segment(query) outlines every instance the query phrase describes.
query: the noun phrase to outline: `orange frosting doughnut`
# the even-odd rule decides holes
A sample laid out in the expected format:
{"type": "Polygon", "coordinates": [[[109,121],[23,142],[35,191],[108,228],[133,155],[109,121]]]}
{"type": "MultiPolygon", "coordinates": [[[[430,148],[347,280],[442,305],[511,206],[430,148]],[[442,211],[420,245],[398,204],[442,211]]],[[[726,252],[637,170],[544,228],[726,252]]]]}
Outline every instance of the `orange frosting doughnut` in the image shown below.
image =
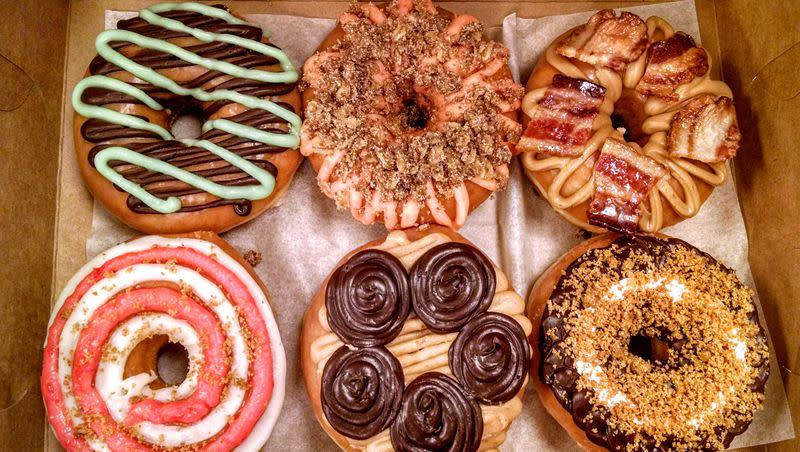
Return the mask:
{"type": "Polygon", "coordinates": [[[474,16],[454,14],[436,7],[429,1],[399,0],[384,6],[356,4],[340,16],[339,25],[305,64],[303,74],[305,119],[301,136],[301,152],[309,157],[317,173],[321,190],[366,225],[381,220],[389,230],[433,223],[456,229],[463,225],[469,212],[492,193],[506,185],[512,151],[509,145],[517,140],[521,129],[515,118],[522,91],[513,81],[507,65],[508,49],[484,37],[482,26],[474,16]]]}

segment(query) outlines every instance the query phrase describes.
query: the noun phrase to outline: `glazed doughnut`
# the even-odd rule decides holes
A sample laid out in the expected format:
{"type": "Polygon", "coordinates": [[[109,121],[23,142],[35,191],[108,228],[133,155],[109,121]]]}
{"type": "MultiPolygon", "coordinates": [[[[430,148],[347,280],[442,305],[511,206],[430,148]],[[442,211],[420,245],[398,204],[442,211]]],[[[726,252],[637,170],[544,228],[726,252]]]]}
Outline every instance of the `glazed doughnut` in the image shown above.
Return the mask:
{"type": "Polygon", "coordinates": [[[587,23],[567,31],[550,45],[530,76],[522,106],[526,128],[517,146],[527,175],[542,196],[563,216],[575,225],[593,232],[609,229],[624,232],[653,232],[695,215],[714,187],[723,183],[726,177],[725,162],[734,156],[739,146],[740,135],[730,89],[724,82],[710,80],[711,61],[707,52],[685,33],[674,31],[666,21],[654,16],[645,21],[628,11],[616,16],[612,10],[603,10],[592,16],[587,23]]]}
{"type": "Polygon", "coordinates": [[[138,17],[118,21],[117,28],[100,33],[95,42],[98,54],[73,92],[75,148],[82,177],[94,197],[119,219],[134,228],[149,233],[177,233],[204,230],[222,232],[251,219],[279,201],[303,158],[298,151],[301,121],[299,116],[300,96],[295,86],[299,76],[286,54],[268,41],[268,33],[228,13],[224,6],[209,6],[196,3],[163,3],[141,10],[138,17]],[[193,114],[205,121],[196,138],[177,139],[170,130],[177,118],[193,114]]]}
{"type": "Polygon", "coordinates": [[[232,248],[212,233],[197,233],[187,236],[147,236],[113,247],[89,262],[67,283],[52,311],[44,352],[41,386],[49,423],[62,446],[69,451],[97,450],[130,451],[178,448],[182,450],[257,450],[267,441],[283,403],[286,367],[284,350],[266,290],[250,268],[232,248]],[[165,344],[184,351],[185,358],[170,361],[165,344]],[[175,378],[176,366],[184,367],[185,374],[175,378]]]}
{"type": "Polygon", "coordinates": [[[531,350],[528,340],[532,327],[525,313],[525,303],[510,286],[505,274],[474,246],[447,227],[433,226],[422,232],[416,229],[392,232],[383,240],[368,243],[345,256],[314,298],[303,319],[301,338],[301,362],[306,388],[321,426],[342,449],[350,451],[432,450],[455,451],[495,450],[505,441],[508,428],[521,411],[523,393],[528,380],[531,350]],[[421,297],[433,298],[431,309],[417,312],[421,297]],[[376,339],[368,343],[362,339],[368,328],[376,339]],[[419,279],[420,270],[429,273],[426,280],[419,279]]]}
{"type": "Polygon", "coordinates": [[[395,0],[386,5],[354,4],[339,17],[339,23],[303,67],[303,98],[305,121],[302,130],[301,152],[309,158],[316,172],[321,191],[365,225],[380,221],[390,230],[435,223],[458,230],[472,210],[507,183],[512,149],[522,129],[516,118],[523,89],[513,82],[508,66],[509,50],[484,36],[482,24],[472,15],[456,15],[435,6],[430,0],[395,0]]]}
{"type": "Polygon", "coordinates": [[[530,340],[534,351],[533,371],[536,390],[549,413],[587,450],[720,450],[728,447],[734,437],[744,432],[763,402],[765,385],[769,374],[769,351],[764,331],[759,324],[751,290],[740,282],[734,272],[684,241],[665,237],[604,234],[578,245],[553,264],[536,282],[529,299],[529,315],[536,329],[530,340]]]}

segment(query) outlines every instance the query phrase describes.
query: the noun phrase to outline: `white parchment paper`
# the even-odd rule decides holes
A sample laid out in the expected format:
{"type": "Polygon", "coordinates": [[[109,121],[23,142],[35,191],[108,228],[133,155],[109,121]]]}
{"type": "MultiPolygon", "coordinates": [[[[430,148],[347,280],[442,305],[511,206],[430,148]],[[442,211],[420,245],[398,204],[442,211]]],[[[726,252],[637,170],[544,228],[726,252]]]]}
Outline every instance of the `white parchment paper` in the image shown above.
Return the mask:
{"type": "MultiPolygon", "coordinates": [[[[302,316],[313,295],[341,256],[368,241],[380,238],[387,233],[382,225],[364,226],[354,220],[348,211],[338,211],[333,202],[320,192],[312,168],[304,161],[280,206],[222,236],[241,252],[256,250],[262,253],[263,260],[255,269],[269,289],[287,355],[286,398],[281,417],[267,445],[268,450],[296,451],[336,449],[317,422],[305,391],[300,370],[298,345],[302,316]]],[[[582,239],[580,232],[551,209],[525,178],[515,159],[508,189],[493,196],[472,213],[460,232],[484,251],[505,270],[517,290],[525,299],[534,281],[552,262],[582,239]]],[[[733,181],[729,180],[714,191],[697,216],[662,231],[692,243],[734,269],[746,285],[754,286],[747,258],[748,250],[745,228],[733,181]]],[[[526,81],[535,62],[549,43],[565,30],[586,21],[592,12],[532,19],[519,18],[513,14],[505,18],[502,27],[488,30],[492,38],[504,41],[511,51],[510,65],[517,80],[526,81]]],[[[578,446],[546,412],[532,387],[527,393],[523,412],[510,429],[503,451],[578,450],[578,446]]],[[[272,32],[272,41],[283,48],[299,69],[335,24],[334,20],[257,14],[245,18],[272,32]]],[[[775,359],[771,362],[771,376],[767,384],[765,408],[757,413],[751,427],[733,442],[733,447],[743,447],[788,439],[794,436],[788,405],[775,359]]],[[[135,231],[123,225],[95,202],[92,229],[87,245],[87,257],[93,256],[107,248],[137,235],[135,231]]],[[[675,28],[691,34],[699,41],[698,25],[693,0],[625,9],[644,17],[658,15],[668,20],[675,28]]],[[[106,27],[112,29],[118,19],[132,16],[129,12],[106,11],[106,27]]]]}

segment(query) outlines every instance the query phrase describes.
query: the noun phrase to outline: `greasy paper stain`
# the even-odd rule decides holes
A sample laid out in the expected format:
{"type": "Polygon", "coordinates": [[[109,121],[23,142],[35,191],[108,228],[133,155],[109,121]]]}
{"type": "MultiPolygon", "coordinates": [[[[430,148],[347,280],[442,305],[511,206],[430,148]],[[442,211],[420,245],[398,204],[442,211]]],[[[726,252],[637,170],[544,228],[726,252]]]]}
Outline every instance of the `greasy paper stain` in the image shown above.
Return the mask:
{"type": "Polygon", "coordinates": [[[800,94],[800,79],[797,75],[796,68],[796,62],[800,60],[800,42],[796,42],[770,60],[759,69],[744,88],[745,92],[756,92],[778,97],[782,101],[790,101],[798,98],[800,94]]]}
{"type": "Polygon", "coordinates": [[[27,99],[30,95],[34,83],[31,77],[19,66],[0,53],[0,80],[4,80],[0,85],[0,111],[5,112],[10,112],[15,110],[21,106],[27,99]]]}

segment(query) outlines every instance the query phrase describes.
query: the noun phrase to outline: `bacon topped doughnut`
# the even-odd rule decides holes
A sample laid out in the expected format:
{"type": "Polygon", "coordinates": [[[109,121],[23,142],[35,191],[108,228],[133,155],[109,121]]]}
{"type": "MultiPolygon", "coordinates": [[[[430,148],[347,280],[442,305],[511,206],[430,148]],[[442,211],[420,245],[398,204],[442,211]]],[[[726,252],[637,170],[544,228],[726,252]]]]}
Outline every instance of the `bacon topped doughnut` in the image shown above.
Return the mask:
{"type": "Polygon", "coordinates": [[[251,219],[275,204],[286,190],[302,159],[298,148],[301,121],[299,116],[300,98],[296,85],[299,75],[286,54],[269,42],[267,32],[230,14],[223,5],[210,6],[197,3],[162,3],[145,8],[137,17],[119,21],[116,28],[100,32],[95,43],[98,55],[91,61],[85,78],[73,90],[75,148],[81,173],[91,193],[112,213],[130,226],[148,233],[177,233],[204,230],[222,232],[251,219]],[[171,128],[179,117],[192,114],[204,123],[195,136],[179,139],[171,128]]]}
{"type": "Polygon", "coordinates": [[[124,451],[163,449],[220,450],[255,450],[264,445],[275,423],[283,402],[286,366],[280,335],[264,289],[242,259],[217,236],[208,232],[185,237],[146,236],[111,248],[85,265],[68,283],[58,299],[52,313],[44,353],[41,387],[49,421],[59,441],[68,450],[101,450],[124,451]],[[165,359],[167,343],[184,352],[187,361],[165,359]],[[185,366],[183,376],[175,364],[185,366]]]}
{"type": "Polygon", "coordinates": [[[547,201],[561,214],[575,225],[594,232],[609,229],[628,233],[655,231],[695,215],[713,188],[725,181],[725,162],[734,156],[738,148],[740,136],[730,90],[724,83],[709,79],[711,63],[708,53],[684,32],[676,32],[661,18],[651,17],[644,21],[633,13],[604,10],[592,16],[587,23],[569,30],[551,44],[532,72],[522,104],[526,129],[517,145],[527,175],[547,201]]]}
{"type": "Polygon", "coordinates": [[[454,14],[434,6],[430,0],[395,0],[384,6],[356,3],[340,16],[339,24],[304,66],[303,97],[305,120],[302,130],[301,153],[309,157],[317,173],[321,190],[363,223],[383,222],[388,230],[432,223],[458,229],[471,211],[492,193],[506,185],[512,148],[521,131],[516,114],[523,91],[513,81],[506,63],[510,54],[505,47],[484,37],[482,24],[473,16],[454,14]]]}
{"type": "Polygon", "coordinates": [[[521,412],[521,402],[530,367],[531,349],[528,340],[532,326],[524,314],[525,303],[511,288],[506,277],[483,253],[450,229],[436,226],[423,230],[392,231],[384,240],[369,243],[345,256],[317,294],[304,317],[301,339],[301,360],[307,392],[323,429],[346,451],[462,451],[495,450],[504,442],[511,423],[521,412]],[[398,295],[398,287],[409,288],[413,313],[406,311],[407,301],[398,295]],[[369,342],[362,340],[367,332],[377,340],[369,342]],[[383,312],[399,313],[387,321],[383,312]],[[394,271],[397,262],[408,272],[394,271]],[[435,298],[423,304],[422,299],[435,298]]]}

